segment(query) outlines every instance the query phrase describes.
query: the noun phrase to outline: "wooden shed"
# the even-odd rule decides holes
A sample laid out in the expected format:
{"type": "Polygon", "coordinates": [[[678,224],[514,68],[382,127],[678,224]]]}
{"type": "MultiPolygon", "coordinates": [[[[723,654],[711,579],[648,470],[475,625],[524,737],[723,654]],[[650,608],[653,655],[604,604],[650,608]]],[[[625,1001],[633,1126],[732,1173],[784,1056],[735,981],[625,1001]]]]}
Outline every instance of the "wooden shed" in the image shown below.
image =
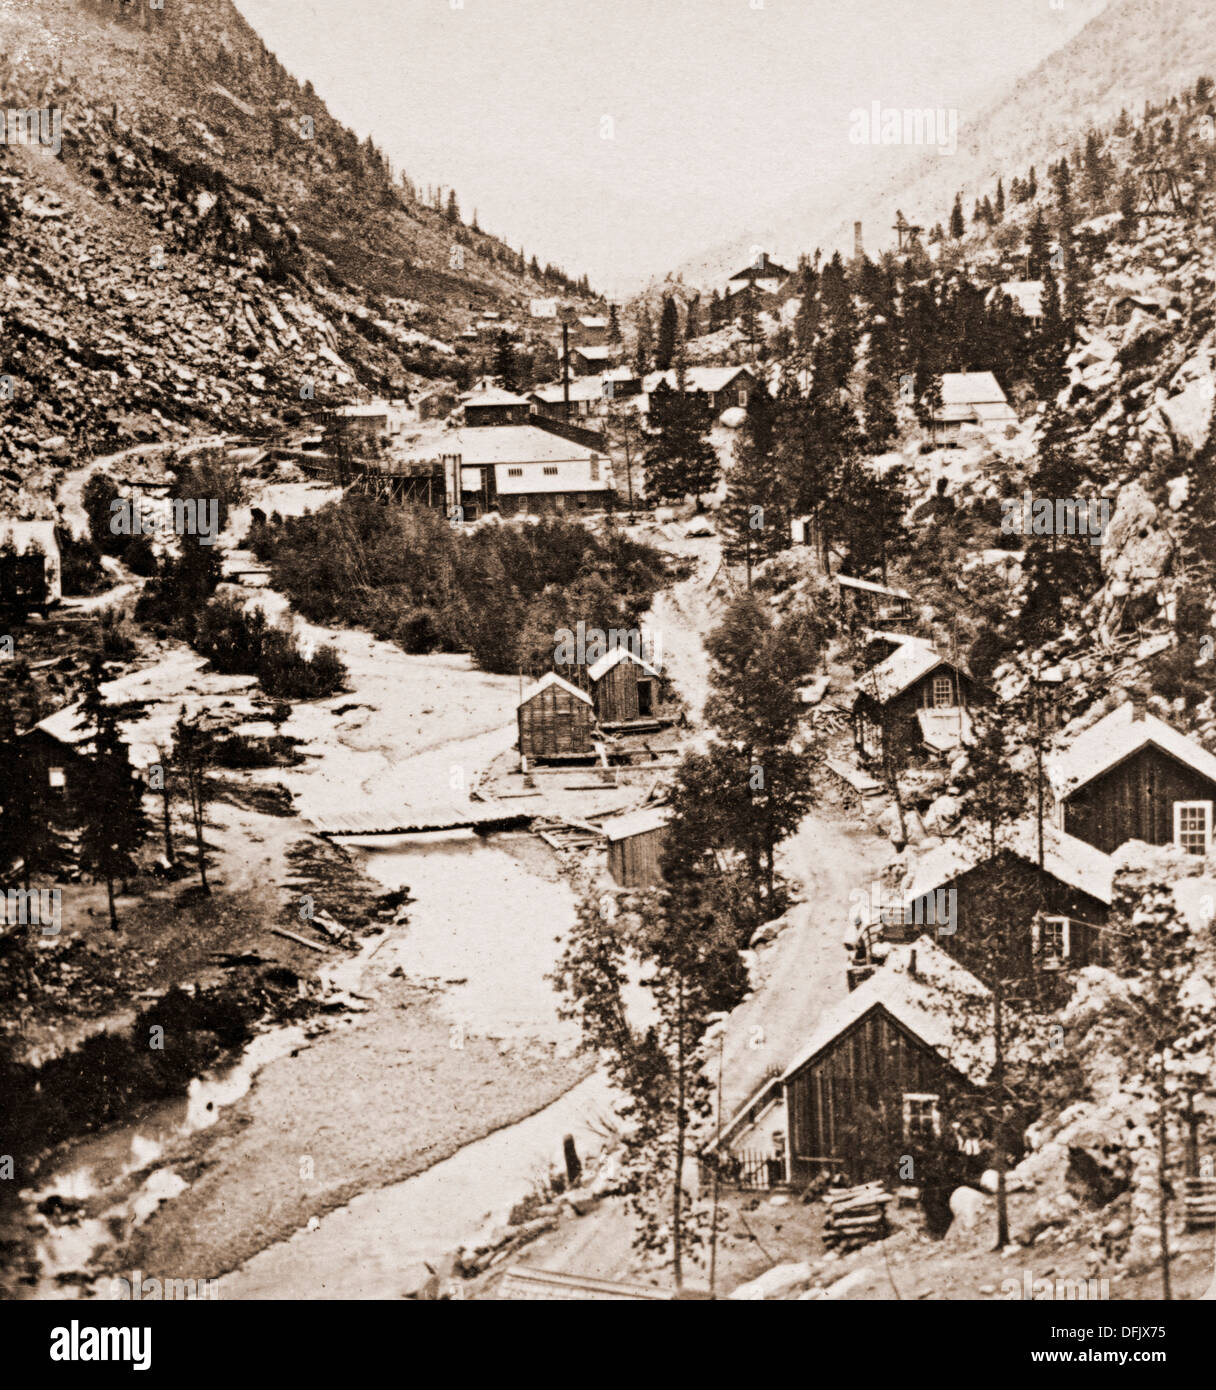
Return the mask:
{"type": "Polygon", "coordinates": [[[517,708],[519,751],[523,760],[580,758],[592,755],[595,718],[591,697],[553,672],[549,672],[524,692],[517,708]]]}
{"type": "Polygon", "coordinates": [[[660,859],[663,851],[670,812],[666,805],[643,808],[603,822],[602,826],[608,841],[608,866],[614,881],[623,887],[637,888],[651,886],[661,881],[660,859]]]}
{"type": "Polygon", "coordinates": [[[1156,845],[1175,844],[1193,854],[1206,855],[1213,843],[1213,808],[1216,803],[1216,758],[1195,741],[1144,710],[1137,702],[1125,703],[1079,736],[1070,747],[1050,761],[1049,771],[1057,799],[1057,826],[1107,854],[1133,839],[1156,845]]]}
{"type": "Polygon", "coordinates": [[[636,656],[626,646],[616,646],[587,670],[597,718],[605,726],[624,724],[637,720],[653,720],[658,711],[663,697],[663,678],[658,670],[636,656]]]}
{"type": "Polygon", "coordinates": [[[852,627],[859,623],[872,626],[892,625],[897,626],[912,622],[915,616],[912,596],[904,590],[890,587],[871,581],[837,574],[835,580],[838,590],[841,619],[846,625],[852,627]]]}
{"type": "Polygon", "coordinates": [[[908,946],[894,948],[883,967],[824,1015],[809,1042],[784,1073],[788,1135],[788,1180],[799,1186],[823,1171],[838,1173],[853,1181],[903,1181],[899,1164],[909,1154],[925,1159],[944,1153],[969,1152],[973,1142],[967,1127],[975,1118],[966,1098],[982,1086],[992,1063],[990,1042],[976,1023],[988,1013],[988,993],[984,986],[925,937],[908,946]]]}

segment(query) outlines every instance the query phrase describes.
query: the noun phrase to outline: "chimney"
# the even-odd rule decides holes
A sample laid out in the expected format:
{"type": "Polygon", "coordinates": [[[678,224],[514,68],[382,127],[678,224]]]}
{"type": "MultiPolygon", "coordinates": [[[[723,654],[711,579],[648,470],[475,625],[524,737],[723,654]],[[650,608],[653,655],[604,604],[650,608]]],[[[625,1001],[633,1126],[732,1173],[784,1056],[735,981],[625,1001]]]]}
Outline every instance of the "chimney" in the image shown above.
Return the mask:
{"type": "Polygon", "coordinates": [[[864,256],[864,252],[862,234],[862,221],[854,221],[854,257],[860,260],[864,256]]]}
{"type": "Polygon", "coordinates": [[[1134,688],[1129,693],[1130,701],[1132,708],[1131,722],[1142,721],[1146,713],[1146,695],[1142,688],[1134,688]]]}
{"type": "Polygon", "coordinates": [[[915,947],[911,951],[909,956],[908,973],[912,978],[918,978],[917,971],[917,951],[915,947]]]}

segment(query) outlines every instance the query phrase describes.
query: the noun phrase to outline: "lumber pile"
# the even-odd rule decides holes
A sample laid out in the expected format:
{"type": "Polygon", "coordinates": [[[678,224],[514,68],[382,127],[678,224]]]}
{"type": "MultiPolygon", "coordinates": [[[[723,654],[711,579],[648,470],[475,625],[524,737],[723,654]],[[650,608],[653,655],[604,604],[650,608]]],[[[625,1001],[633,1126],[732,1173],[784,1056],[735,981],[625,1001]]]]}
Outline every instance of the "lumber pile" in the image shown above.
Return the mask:
{"type": "Polygon", "coordinates": [[[1183,1180],[1185,1221],[1187,1230],[1210,1228],[1216,1225],[1216,1178],[1206,1177],[1188,1177],[1183,1180]]]}
{"type": "Polygon", "coordinates": [[[874,1239],[884,1237],[889,1231],[887,1207],[896,1198],[885,1191],[881,1180],[848,1189],[833,1189],[824,1193],[824,1200],[827,1212],[824,1235],[825,1246],[843,1251],[852,1250],[874,1239]]]}

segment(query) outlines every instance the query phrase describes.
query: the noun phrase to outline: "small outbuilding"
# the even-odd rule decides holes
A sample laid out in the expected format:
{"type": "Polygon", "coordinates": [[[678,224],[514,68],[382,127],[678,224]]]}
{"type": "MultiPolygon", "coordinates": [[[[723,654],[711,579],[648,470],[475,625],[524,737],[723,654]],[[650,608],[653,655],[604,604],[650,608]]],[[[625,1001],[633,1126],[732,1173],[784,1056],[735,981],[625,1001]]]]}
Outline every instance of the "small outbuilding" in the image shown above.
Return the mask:
{"type": "Polygon", "coordinates": [[[603,822],[602,826],[608,842],[608,867],[614,881],[622,887],[641,888],[654,885],[662,880],[660,865],[670,813],[667,806],[652,806],[630,812],[603,822]]]}
{"type": "Polygon", "coordinates": [[[589,757],[593,752],[593,738],[596,720],[592,698],[554,672],[549,672],[524,692],[517,708],[517,715],[520,755],[525,764],[533,760],[589,757]]]}
{"type": "Polygon", "coordinates": [[[5,607],[23,612],[38,610],[45,616],[47,610],[60,602],[62,595],[62,558],[55,523],[50,520],[22,521],[0,518],[0,599],[5,607]]]}

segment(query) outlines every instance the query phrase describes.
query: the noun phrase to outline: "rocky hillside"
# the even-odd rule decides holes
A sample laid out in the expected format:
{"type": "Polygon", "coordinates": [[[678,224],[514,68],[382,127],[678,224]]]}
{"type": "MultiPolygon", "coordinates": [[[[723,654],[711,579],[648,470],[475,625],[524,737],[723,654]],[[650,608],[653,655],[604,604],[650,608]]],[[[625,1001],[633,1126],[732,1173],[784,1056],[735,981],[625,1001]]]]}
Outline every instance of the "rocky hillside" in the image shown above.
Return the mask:
{"type": "Polygon", "coordinates": [[[0,146],[0,234],[6,263],[0,298],[6,427],[0,440],[0,476],[9,494],[82,456],[187,432],[265,427],[304,402],[349,397],[357,389],[407,391],[430,378],[461,375],[452,345],[479,310],[520,311],[532,295],[576,294],[579,287],[558,272],[530,274],[518,251],[419,202],[375,148],[335,122],[317,96],[288,75],[227,0],[179,0],[159,11],[117,0],[48,0],[38,5],[0,6],[0,73],[10,106],[61,111],[60,147],[0,146]]]}
{"type": "Polygon", "coordinates": [[[785,207],[777,208],[727,246],[713,248],[680,268],[686,281],[712,286],[748,259],[750,246],[764,243],[782,263],[793,264],[797,253],[819,246],[851,252],[853,220],[862,220],[868,249],[872,255],[890,245],[896,208],[928,228],[947,219],[955,193],[961,191],[969,213],[972,199],[990,191],[998,175],[1045,164],[1072,150],[1090,126],[1108,126],[1123,108],[1137,115],[1146,101],[1159,102],[1193,82],[1198,73],[1216,70],[1216,0],[1113,0],[1104,8],[1069,6],[1074,16],[1089,21],[1012,88],[997,95],[992,105],[979,113],[959,112],[958,151],[949,157],[930,150],[909,169],[901,149],[876,169],[874,160],[834,186],[820,182],[785,207]]]}

